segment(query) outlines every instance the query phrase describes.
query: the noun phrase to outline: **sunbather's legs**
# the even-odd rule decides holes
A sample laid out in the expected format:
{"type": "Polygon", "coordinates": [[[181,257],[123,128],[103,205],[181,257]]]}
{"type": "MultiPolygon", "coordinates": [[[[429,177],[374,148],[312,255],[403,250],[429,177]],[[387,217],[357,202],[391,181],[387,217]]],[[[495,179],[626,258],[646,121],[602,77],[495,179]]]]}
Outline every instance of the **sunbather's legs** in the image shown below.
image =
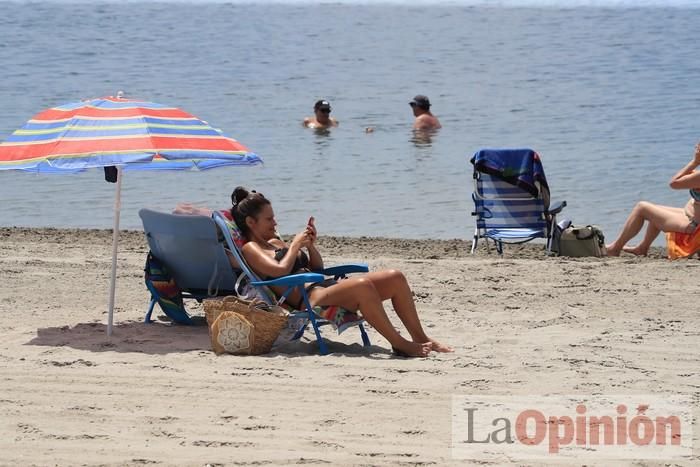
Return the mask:
{"type": "Polygon", "coordinates": [[[414,342],[433,342],[433,350],[441,352],[450,352],[452,349],[428,337],[423,329],[419,318],[417,312],[410,287],[403,273],[400,271],[391,269],[368,273],[365,277],[373,283],[382,300],[391,299],[394,309],[411,336],[414,342]]]}
{"type": "Polygon", "coordinates": [[[338,284],[325,288],[318,287],[311,290],[309,299],[312,305],[335,305],[352,310],[360,309],[366,321],[388,340],[393,347],[412,356],[427,356],[432,349],[432,343],[427,339],[421,342],[415,342],[409,341],[401,336],[392,325],[382,305],[382,299],[371,280],[365,276],[342,280],[338,284]]]}
{"type": "Polygon", "coordinates": [[[634,254],[640,256],[646,256],[650,247],[653,242],[658,236],[661,231],[654,225],[649,221],[643,240],[639,244],[633,247],[623,246],[623,251],[634,254]]]}
{"type": "MultiPolygon", "coordinates": [[[[644,240],[639,244],[642,248],[638,250],[641,254],[645,254],[644,248],[648,249],[649,246],[661,231],[668,232],[684,232],[689,223],[688,219],[682,208],[671,207],[658,205],[643,201],[635,206],[625,223],[621,232],[617,239],[616,239],[606,247],[608,256],[618,256],[627,242],[639,233],[643,226],[645,221],[649,221],[649,229],[646,234],[644,240]]],[[[638,251],[633,247],[632,252],[638,251]]]]}

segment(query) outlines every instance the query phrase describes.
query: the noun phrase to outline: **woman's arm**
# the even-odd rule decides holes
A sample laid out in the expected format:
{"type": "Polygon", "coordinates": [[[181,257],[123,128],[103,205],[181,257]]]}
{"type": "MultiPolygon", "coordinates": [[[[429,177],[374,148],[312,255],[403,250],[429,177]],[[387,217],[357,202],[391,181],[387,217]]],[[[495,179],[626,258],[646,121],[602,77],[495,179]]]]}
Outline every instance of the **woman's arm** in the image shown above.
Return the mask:
{"type": "Polygon", "coordinates": [[[685,189],[700,188],[700,172],[694,171],[700,164],[700,143],[698,143],[695,148],[694,158],[672,177],[669,184],[672,189],[685,189]]]}
{"type": "Polygon", "coordinates": [[[317,236],[317,231],[315,225],[315,221],[314,216],[310,217],[305,231],[309,233],[309,243],[307,246],[307,250],[309,254],[309,263],[310,269],[315,270],[322,270],[324,267],[323,259],[316,247],[315,243],[317,236]]]}
{"type": "MultiPolygon", "coordinates": [[[[308,232],[303,232],[296,235],[289,246],[289,250],[279,262],[268,254],[261,246],[254,242],[249,242],[244,245],[242,249],[243,256],[248,264],[258,275],[268,277],[278,277],[286,275],[291,272],[300,249],[308,243],[308,232]]],[[[282,248],[286,246],[281,240],[274,240],[269,242],[277,247],[282,248]]]]}
{"type": "Polygon", "coordinates": [[[320,253],[312,242],[307,248],[309,255],[309,263],[310,269],[315,270],[322,270],[324,267],[323,259],[320,253]]]}

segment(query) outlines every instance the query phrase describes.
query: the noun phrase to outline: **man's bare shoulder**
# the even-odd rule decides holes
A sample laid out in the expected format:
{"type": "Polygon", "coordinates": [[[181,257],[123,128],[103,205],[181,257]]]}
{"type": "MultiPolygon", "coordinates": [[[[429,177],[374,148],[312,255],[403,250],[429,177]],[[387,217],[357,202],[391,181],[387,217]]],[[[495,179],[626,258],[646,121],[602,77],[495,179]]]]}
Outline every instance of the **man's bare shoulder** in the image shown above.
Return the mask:
{"type": "Polygon", "coordinates": [[[416,129],[420,129],[424,130],[429,129],[437,129],[442,127],[439,121],[434,115],[424,114],[417,117],[416,118],[413,128],[416,129]]]}

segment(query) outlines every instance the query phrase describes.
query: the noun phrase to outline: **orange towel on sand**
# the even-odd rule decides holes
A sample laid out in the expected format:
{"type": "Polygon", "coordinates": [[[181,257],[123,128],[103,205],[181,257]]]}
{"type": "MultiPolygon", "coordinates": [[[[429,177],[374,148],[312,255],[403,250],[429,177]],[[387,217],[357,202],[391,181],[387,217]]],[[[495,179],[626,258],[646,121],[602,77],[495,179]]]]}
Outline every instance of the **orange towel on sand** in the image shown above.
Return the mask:
{"type": "Polygon", "coordinates": [[[689,257],[700,250],[700,227],[696,228],[691,234],[676,232],[667,232],[666,234],[668,259],[673,259],[689,257]]]}

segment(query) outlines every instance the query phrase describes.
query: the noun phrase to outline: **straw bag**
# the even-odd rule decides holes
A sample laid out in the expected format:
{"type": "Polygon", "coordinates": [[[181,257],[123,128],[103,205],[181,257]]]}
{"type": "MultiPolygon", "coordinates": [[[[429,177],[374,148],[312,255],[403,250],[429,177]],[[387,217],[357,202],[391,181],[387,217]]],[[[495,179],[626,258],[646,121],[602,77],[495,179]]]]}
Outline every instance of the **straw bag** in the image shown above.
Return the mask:
{"type": "Polygon", "coordinates": [[[220,354],[225,352],[239,355],[260,354],[269,352],[274,342],[287,323],[288,313],[280,307],[276,306],[271,307],[261,302],[253,302],[232,296],[222,298],[206,299],[203,304],[208,325],[213,349],[215,353],[220,354]]]}

